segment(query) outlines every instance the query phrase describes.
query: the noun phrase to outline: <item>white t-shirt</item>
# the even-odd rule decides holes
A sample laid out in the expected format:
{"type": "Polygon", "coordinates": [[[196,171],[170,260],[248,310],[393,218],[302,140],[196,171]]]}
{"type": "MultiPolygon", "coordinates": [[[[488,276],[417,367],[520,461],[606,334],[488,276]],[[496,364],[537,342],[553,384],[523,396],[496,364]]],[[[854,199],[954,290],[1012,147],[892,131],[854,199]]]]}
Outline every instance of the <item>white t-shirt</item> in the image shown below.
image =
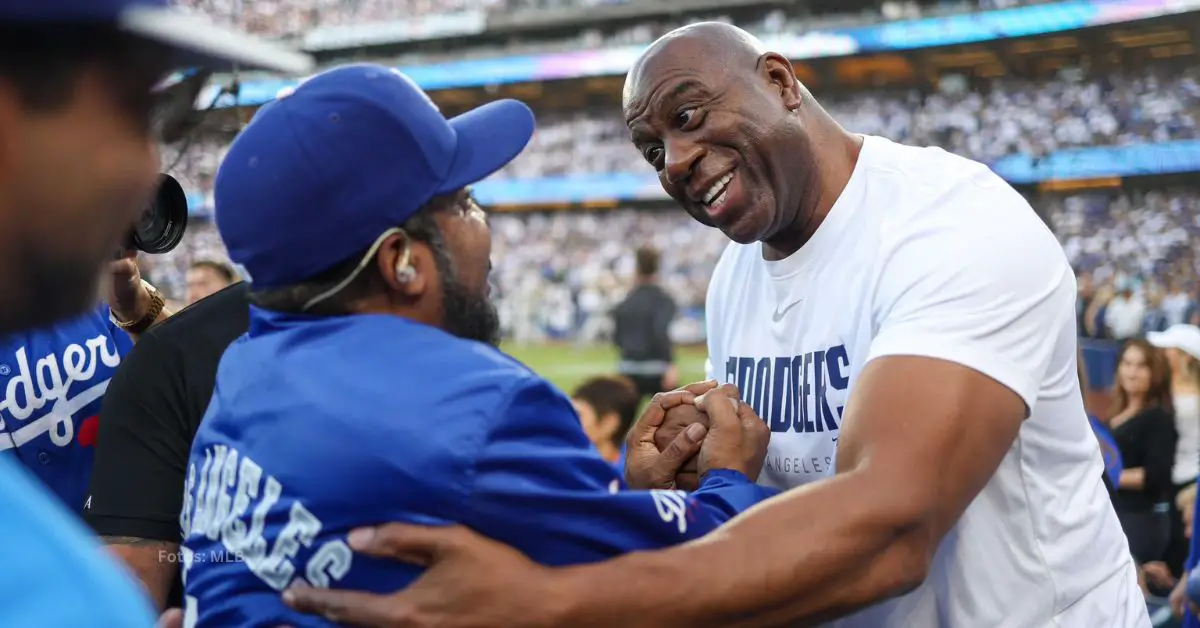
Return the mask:
{"type": "Polygon", "coordinates": [[[1174,394],[1173,399],[1176,427],[1178,436],[1177,449],[1172,472],[1173,484],[1180,485],[1193,482],[1200,474],[1200,395],[1190,393],[1186,394],[1174,394]]]}
{"type": "MultiPolygon", "coordinates": [[[[866,362],[887,355],[919,355],[954,361],[986,374],[1018,393],[1032,411],[998,470],[940,546],[925,584],[913,592],[832,624],[856,628],[1125,628],[1150,626],[1129,549],[1101,479],[1103,462],[1084,410],[1076,369],[1075,279],[1058,242],[1021,196],[984,166],[937,149],[908,147],[867,136],[851,180],[812,239],[793,255],[777,263],[763,261],[760,244],[728,246],[715,270],[706,301],[710,376],[735,385],[773,431],[760,483],[788,489],[832,475],[846,400],[866,362]]],[[[787,541],[821,543],[820,538],[787,541]]]]}
{"type": "Polygon", "coordinates": [[[1105,318],[1110,332],[1115,339],[1121,340],[1137,336],[1141,331],[1146,308],[1144,303],[1135,295],[1127,299],[1117,295],[1108,303],[1105,314],[1105,318]]]}

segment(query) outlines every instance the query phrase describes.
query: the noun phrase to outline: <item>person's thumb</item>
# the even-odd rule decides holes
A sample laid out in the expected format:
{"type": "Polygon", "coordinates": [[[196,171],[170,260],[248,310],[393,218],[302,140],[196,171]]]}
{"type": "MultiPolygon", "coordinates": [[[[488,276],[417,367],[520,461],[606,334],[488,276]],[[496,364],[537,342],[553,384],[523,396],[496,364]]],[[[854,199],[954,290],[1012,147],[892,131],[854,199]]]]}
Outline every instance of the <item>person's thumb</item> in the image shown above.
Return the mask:
{"type": "Polygon", "coordinates": [[[700,423],[693,423],[681,431],[661,453],[656,459],[655,464],[660,475],[673,477],[686,462],[698,453],[707,432],[707,427],[700,423]]]}
{"type": "Polygon", "coordinates": [[[723,386],[698,397],[695,401],[696,407],[705,413],[709,418],[710,430],[719,431],[723,429],[740,429],[740,423],[739,412],[742,404],[736,394],[736,390],[723,386]]]}
{"type": "Polygon", "coordinates": [[[349,535],[347,540],[351,548],[357,552],[374,557],[391,559],[426,567],[453,548],[461,531],[458,526],[425,526],[397,523],[392,523],[381,526],[355,529],[349,535]]]}

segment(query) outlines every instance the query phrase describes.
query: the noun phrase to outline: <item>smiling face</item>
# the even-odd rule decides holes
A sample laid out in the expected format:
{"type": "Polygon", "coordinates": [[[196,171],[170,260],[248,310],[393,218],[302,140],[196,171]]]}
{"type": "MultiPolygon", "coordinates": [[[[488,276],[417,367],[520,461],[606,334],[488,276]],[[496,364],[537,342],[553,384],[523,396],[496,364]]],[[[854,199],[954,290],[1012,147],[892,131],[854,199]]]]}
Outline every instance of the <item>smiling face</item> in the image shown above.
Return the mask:
{"type": "Polygon", "coordinates": [[[721,229],[732,240],[743,243],[769,239],[783,227],[797,222],[797,213],[813,204],[806,197],[815,177],[811,147],[797,111],[803,94],[790,63],[778,54],[758,52],[756,41],[730,28],[700,26],[673,33],[652,46],[629,73],[624,91],[624,112],[632,140],[641,155],[657,170],[662,188],[699,222],[721,229]]]}

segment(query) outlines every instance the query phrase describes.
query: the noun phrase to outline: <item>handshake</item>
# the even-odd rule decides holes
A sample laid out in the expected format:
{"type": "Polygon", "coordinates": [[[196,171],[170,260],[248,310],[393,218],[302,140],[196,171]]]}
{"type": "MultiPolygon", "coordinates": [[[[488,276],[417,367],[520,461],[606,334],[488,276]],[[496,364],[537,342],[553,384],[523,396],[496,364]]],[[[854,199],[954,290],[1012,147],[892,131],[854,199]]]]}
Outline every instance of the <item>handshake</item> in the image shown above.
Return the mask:
{"type": "Polygon", "coordinates": [[[634,489],[675,489],[691,491],[697,489],[701,478],[710,469],[725,469],[739,471],[755,482],[763,466],[770,435],[768,427],[740,397],[735,386],[728,384],[718,386],[713,380],[689,385],[654,397],[628,435],[625,474],[627,484],[634,489]]]}

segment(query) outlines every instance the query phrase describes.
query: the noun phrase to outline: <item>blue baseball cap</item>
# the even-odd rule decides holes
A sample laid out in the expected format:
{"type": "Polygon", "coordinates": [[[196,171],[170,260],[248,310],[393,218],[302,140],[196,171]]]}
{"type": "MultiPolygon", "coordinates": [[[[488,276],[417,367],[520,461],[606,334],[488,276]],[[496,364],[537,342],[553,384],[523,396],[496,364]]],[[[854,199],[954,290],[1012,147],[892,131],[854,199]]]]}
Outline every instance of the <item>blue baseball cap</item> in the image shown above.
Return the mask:
{"type": "Polygon", "coordinates": [[[235,65],[295,74],[311,71],[315,63],[310,56],[231,30],[221,28],[202,18],[171,7],[168,0],[1,0],[0,5],[0,21],[8,24],[61,22],[111,24],[132,35],[159,42],[175,50],[180,64],[195,64],[219,70],[235,65]]]}
{"type": "Polygon", "coordinates": [[[214,185],[216,223],[232,261],[246,268],[256,290],[298,284],[368,248],[386,230],[399,226],[436,196],[453,193],[485,178],[514,159],[526,146],[534,132],[534,117],[527,105],[515,100],[497,100],[451,119],[445,118],[425,92],[400,71],[373,64],[344,65],[318,74],[264,106],[233,142],[219,168],[214,185]]]}

